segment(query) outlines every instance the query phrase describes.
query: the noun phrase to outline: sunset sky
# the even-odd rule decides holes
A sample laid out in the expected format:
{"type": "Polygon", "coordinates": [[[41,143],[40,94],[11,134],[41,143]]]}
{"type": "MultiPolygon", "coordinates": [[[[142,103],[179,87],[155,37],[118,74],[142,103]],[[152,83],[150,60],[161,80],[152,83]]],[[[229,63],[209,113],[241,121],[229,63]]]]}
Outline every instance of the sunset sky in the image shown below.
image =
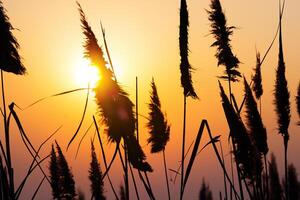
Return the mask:
{"type": "MultiPolygon", "coordinates": [[[[181,153],[183,98],[180,81],[178,37],[179,17],[179,0],[149,1],[127,0],[79,0],[90,24],[101,46],[103,45],[100,22],[105,27],[108,44],[118,80],[123,87],[130,95],[131,100],[135,103],[135,76],[139,78],[139,112],[143,115],[148,115],[149,94],[151,77],[155,79],[163,108],[171,125],[171,137],[166,149],[169,168],[177,170],[181,153]]],[[[40,98],[49,96],[56,93],[87,86],[89,80],[79,75],[88,73],[88,63],[83,57],[83,47],[84,37],[82,33],[76,2],[72,0],[54,0],[50,1],[32,0],[2,0],[12,24],[16,29],[14,33],[21,47],[20,52],[29,74],[21,77],[5,73],[7,101],[16,103],[19,107],[23,108],[40,98]]],[[[194,70],[192,77],[199,100],[188,99],[187,132],[187,147],[192,142],[196,135],[202,119],[207,119],[214,135],[222,135],[221,140],[226,152],[226,158],[229,162],[229,153],[227,148],[228,130],[220,99],[217,77],[223,73],[224,67],[217,67],[217,61],[214,56],[216,49],[210,46],[214,40],[209,33],[209,23],[205,9],[209,9],[209,0],[204,1],[188,0],[190,22],[189,36],[190,62],[194,70]]],[[[249,81],[255,65],[256,48],[263,55],[276,33],[278,22],[278,2],[273,0],[254,0],[250,1],[222,0],[222,4],[229,24],[237,27],[232,37],[233,51],[241,61],[240,70],[249,81]]],[[[72,94],[48,99],[24,111],[16,109],[27,132],[36,147],[62,124],[63,126],[55,138],[64,150],[77,127],[83,111],[86,95],[86,90],[72,94]]],[[[292,116],[290,126],[289,161],[293,162],[300,174],[299,146],[300,142],[300,131],[296,124],[299,119],[295,108],[295,98],[300,75],[299,69],[300,1],[287,0],[283,18],[283,43],[287,78],[291,99],[292,116]]],[[[278,50],[277,39],[262,68],[264,94],[262,98],[262,114],[264,123],[267,129],[270,152],[275,152],[281,175],[283,175],[282,138],[277,132],[276,118],[273,102],[273,93],[278,50]]],[[[185,192],[185,199],[196,199],[203,177],[208,182],[216,198],[219,190],[223,189],[222,171],[211,148],[207,147],[197,158],[185,192]]],[[[75,160],[75,152],[81,137],[92,122],[92,115],[97,114],[97,109],[91,93],[87,114],[79,135],[66,154],[76,181],[76,186],[89,195],[88,166],[90,159],[90,139],[95,131],[90,132],[83,142],[78,156],[75,160]]],[[[166,199],[166,195],[163,175],[162,154],[150,154],[150,149],[145,140],[149,137],[146,127],[146,120],[140,116],[141,144],[154,171],[150,176],[157,199],[166,199]]],[[[13,124],[12,147],[16,181],[19,182],[26,172],[30,158],[20,139],[15,124],[13,124]]],[[[22,199],[29,199],[42,176],[38,170],[29,181],[22,199]]],[[[122,173],[118,160],[112,169],[111,175],[116,189],[122,182],[122,173]]],[[[238,102],[241,102],[243,93],[243,83],[234,83],[233,90],[238,102]]],[[[46,181],[40,191],[37,199],[49,198],[51,194],[49,185],[46,181]]],[[[105,180],[105,189],[108,200],[113,198],[110,187],[105,180]]],[[[175,185],[171,183],[171,192],[176,195],[179,190],[179,178],[175,185]]],[[[43,148],[42,155],[48,155],[54,139],[43,148]]],[[[115,145],[105,142],[110,157],[115,145]]],[[[205,133],[201,146],[209,141],[205,133]]],[[[141,192],[145,195],[145,191],[140,183],[141,192]]],[[[170,171],[170,177],[174,179],[174,174],[170,171]]],[[[222,82],[226,89],[228,83],[222,82]]],[[[100,159],[100,151],[96,152],[100,159]]],[[[104,166],[101,160],[102,170],[104,166]]],[[[96,142],[97,151],[99,146],[96,142]]],[[[104,134],[103,139],[107,141],[104,134]]]]}

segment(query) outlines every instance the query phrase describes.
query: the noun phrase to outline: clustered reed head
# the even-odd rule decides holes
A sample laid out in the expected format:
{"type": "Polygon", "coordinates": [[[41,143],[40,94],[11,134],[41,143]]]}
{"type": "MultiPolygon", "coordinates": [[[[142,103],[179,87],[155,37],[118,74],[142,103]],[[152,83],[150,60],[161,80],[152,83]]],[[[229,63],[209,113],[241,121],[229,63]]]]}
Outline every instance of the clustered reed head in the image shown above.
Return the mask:
{"type": "Polygon", "coordinates": [[[22,75],[26,73],[26,70],[22,62],[21,63],[21,58],[18,52],[19,46],[19,45],[16,39],[12,33],[13,27],[10,23],[4,7],[3,6],[2,1],[0,1],[0,34],[1,38],[0,47],[0,69],[4,71],[13,73],[18,75],[22,75]]]}
{"type": "Polygon", "coordinates": [[[238,78],[242,76],[237,69],[240,62],[238,58],[234,55],[231,49],[230,41],[231,41],[229,37],[233,34],[233,29],[236,27],[232,26],[228,27],[227,24],[226,18],[223,12],[221,4],[219,0],[212,0],[210,6],[211,10],[207,11],[209,16],[208,18],[211,23],[211,29],[210,31],[216,40],[211,46],[217,46],[217,51],[215,55],[218,60],[218,66],[223,64],[226,68],[224,76],[219,77],[231,81],[238,81],[238,78]]]}
{"type": "Polygon", "coordinates": [[[89,177],[91,184],[90,186],[92,195],[94,198],[95,199],[100,200],[104,200],[106,199],[104,195],[104,183],[102,179],[102,173],[99,162],[98,161],[94,146],[92,140],[91,142],[91,159],[89,173],[89,177]]]}
{"type": "Polygon", "coordinates": [[[260,99],[261,95],[262,97],[263,91],[262,83],[261,68],[261,63],[259,51],[256,55],[256,65],[254,69],[254,73],[255,73],[252,79],[253,81],[253,90],[255,94],[256,98],[256,99],[260,99]]]}
{"type": "Polygon", "coordinates": [[[276,72],[276,77],[274,94],[274,98],[275,110],[277,114],[277,118],[278,128],[279,133],[283,135],[286,140],[288,140],[289,136],[288,129],[290,121],[290,100],[289,102],[290,94],[288,90],[287,83],[287,81],[285,75],[285,66],[283,53],[282,38],[281,21],[280,19],[279,38],[279,47],[278,66],[276,72]]]}
{"type": "Polygon", "coordinates": [[[187,96],[191,96],[193,98],[198,98],[193,86],[191,75],[191,72],[192,68],[189,62],[188,55],[189,51],[188,46],[188,36],[189,18],[186,0],[181,0],[180,11],[180,16],[179,37],[179,44],[181,61],[180,62],[181,80],[181,84],[184,90],[184,94],[187,98],[187,96]]]}
{"type": "Polygon", "coordinates": [[[148,143],[152,144],[151,145],[151,153],[156,153],[161,151],[164,150],[166,145],[169,140],[170,132],[170,127],[164,115],[161,110],[161,105],[154,79],[152,79],[151,86],[152,91],[151,92],[150,98],[151,98],[150,102],[148,106],[150,110],[149,115],[149,119],[147,125],[150,131],[150,136],[148,139],[148,143]]]}
{"type": "Polygon", "coordinates": [[[267,134],[266,129],[263,124],[261,117],[258,111],[257,104],[254,98],[251,90],[250,87],[245,78],[244,77],[245,96],[245,100],[246,116],[247,124],[250,136],[252,139],[258,150],[262,155],[266,155],[268,153],[267,134]]]}
{"type": "Polygon", "coordinates": [[[98,44],[97,40],[93,32],[86,19],[84,12],[78,3],[81,20],[81,24],[86,40],[84,45],[85,51],[85,55],[91,62],[94,65],[99,69],[102,78],[99,80],[95,89],[95,97],[103,123],[107,126],[107,131],[109,142],[115,142],[119,144],[122,138],[128,149],[128,154],[129,160],[133,166],[143,171],[152,171],[150,165],[145,160],[146,158],[135,136],[135,118],[133,109],[134,105],[129,98],[128,95],[121,87],[114,78],[112,71],[106,67],[106,62],[104,58],[102,49],[98,44]]]}
{"type": "Polygon", "coordinates": [[[262,171],[262,164],[261,157],[258,153],[250,138],[248,133],[240,117],[238,116],[224,91],[223,86],[219,83],[221,93],[222,103],[223,109],[229,126],[230,132],[230,136],[232,139],[235,151],[233,152],[235,157],[236,162],[237,162],[242,173],[243,178],[247,178],[251,180],[255,177],[257,177],[256,175],[262,171]]]}

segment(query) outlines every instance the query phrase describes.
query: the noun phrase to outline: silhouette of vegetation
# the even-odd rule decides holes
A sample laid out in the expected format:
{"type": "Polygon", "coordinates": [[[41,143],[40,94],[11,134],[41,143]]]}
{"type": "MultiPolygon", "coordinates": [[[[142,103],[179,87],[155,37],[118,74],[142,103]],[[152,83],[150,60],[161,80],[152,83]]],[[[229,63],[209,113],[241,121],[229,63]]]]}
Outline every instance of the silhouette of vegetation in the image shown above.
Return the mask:
{"type": "Polygon", "coordinates": [[[60,188],[61,190],[59,183],[60,179],[60,175],[58,162],[55,150],[54,151],[54,146],[52,145],[49,168],[50,174],[51,185],[52,191],[52,195],[53,199],[61,199],[60,195],[61,193],[60,188]]]}
{"type": "Polygon", "coordinates": [[[147,124],[148,129],[149,128],[150,132],[150,136],[148,139],[148,143],[151,144],[151,153],[155,153],[159,152],[164,151],[166,145],[169,140],[170,131],[170,127],[167,122],[164,115],[161,110],[161,105],[154,79],[152,79],[151,86],[152,89],[150,98],[152,99],[148,105],[150,110],[149,115],[149,120],[147,124]]]}
{"type": "Polygon", "coordinates": [[[226,68],[225,72],[226,76],[221,76],[219,77],[230,81],[234,82],[239,80],[237,79],[242,76],[237,69],[240,62],[238,58],[234,55],[231,49],[230,41],[230,37],[233,33],[234,26],[228,26],[226,18],[223,12],[221,4],[219,0],[211,0],[210,9],[212,10],[207,11],[209,16],[208,18],[211,22],[211,28],[210,32],[214,37],[216,41],[211,45],[212,47],[217,46],[217,51],[215,55],[218,60],[218,66],[223,64],[226,68]]]}
{"type": "Polygon", "coordinates": [[[127,200],[124,187],[123,185],[120,185],[120,189],[119,193],[120,197],[120,200],[127,200]]]}
{"type": "Polygon", "coordinates": [[[293,164],[289,164],[288,169],[288,181],[289,189],[288,193],[290,196],[288,197],[292,200],[299,200],[300,196],[300,182],[298,181],[297,172],[295,166],[293,164]]]}
{"type": "Polygon", "coordinates": [[[285,71],[286,69],[284,59],[283,51],[282,32],[282,14],[280,11],[279,16],[279,46],[278,65],[276,71],[276,77],[274,93],[274,99],[275,109],[277,116],[278,129],[278,133],[282,135],[284,144],[284,155],[285,177],[285,198],[289,200],[288,193],[288,167],[287,154],[288,148],[289,134],[288,129],[290,121],[290,102],[289,100],[290,96],[287,85],[287,81],[285,75],[285,71]]]}
{"type": "MultiPolygon", "coordinates": [[[[231,178],[228,172],[220,139],[222,135],[213,135],[207,120],[202,118],[198,131],[189,148],[185,151],[186,130],[187,98],[199,99],[193,86],[192,75],[193,69],[189,61],[189,14],[186,0],[180,0],[180,8],[179,41],[181,84],[183,91],[183,124],[182,141],[181,158],[177,171],[167,167],[166,146],[170,139],[170,125],[162,108],[154,78],[151,82],[150,100],[148,104],[149,112],[146,117],[138,112],[138,85],[136,77],[136,106],[132,101],[117,79],[109,52],[104,29],[101,23],[101,28],[105,52],[102,50],[81,6],[77,3],[84,40],[84,57],[90,61],[90,65],[98,70],[101,76],[94,88],[79,88],[55,94],[46,98],[42,98],[26,107],[26,109],[50,97],[60,96],[83,90],[88,91],[83,116],[75,133],[69,144],[75,139],[84,120],[90,92],[93,89],[100,121],[93,117],[96,132],[91,142],[91,161],[88,169],[90,184],[90,199],[101,200],[112,197],[105,196],[105,178],[107,177],[113,193],[116,200],[128,200],[132,197],[133,185],[137,200],[146,198],[142,194],[147,194],[150,200],[155,200],[156,192],[165,193],[164,188],[152,189],[152,177],[147,173],[154,171],[147,161],[143,143],[139,139],[138,119],[139,115],[147,119],[146,127],[149,131],[148,143],[152,154],[162,152],[167,194],[169,199],[184,199],[184,193],[198,154],[208,147],[212,147],[223,173],[225,198],[220,193],[220,199],[231,200],[298,200],[300,196],[300,185],[296,168],[293,163],[288,164],[288,155],[289,127],[291,115],[290,94],[285,74],[286,68],[284,60],[282,32],[282,19],[285,3],[279,5],[279,23],[277,32],[265,55],[260,60],[260,54],[256,53],[256,64],[250,84],[244,76],[244,98],[240,106],[231,88],[231,82],[237,82],[242,77],[239,68],[240,61],[232,50],[231,39],[235,26],[228,26],[223,9],[219,0],[211,0],[210,8],[207,12],[210,23],[210,32],[215,40],[211,46],[217,48],[215,55],[218,61],[218,66],[223,65],[225,69],[224,75],[218,77],[228,81],[229,94],[226,94],[219,80],[220,95],[222,106],[229,129],[228,137],[230,157],[235,156],[231,161],[231,178]],[[274,105],[277,116],[278,132],[283,137],[284,157],[284,178],[282,182],[277,167],[275,155],[271,154],[269,161],[267,156],[269,149],[267,132],[261,114],[261,100],[263,92],[261,67],[278,34],[279,44],[278,65],[276,71],[276,79],[274,87],[274,105]],[[123,173],[114,173],[114,176],[124,177],[119,189],[119,195],[115,190],[109,172],[118,155],[123,173]],[[171,193],[168,170],[176,175],[181,177],[179,194],[171,193]],[[107,156],[100,134],[100,130],[107,134],[108,142],[114,144],[116,148],[112,156],[107,156]],[[105,171],[102,172],[94,144],[95,136],[99,140],[105,171]],[[200,147],[202,136],[207,131],[209,141],[200,147]],[[133,167],[139,175],[140,181],[136,179],[133,167]],[[145,191],[140,190],[139,183],[143,184],[145,191]],[[233,169],[232,164],[236,164],[236,175],[233,169]],[[218,147],[216,143],[220,143],[221,155],[218,147]],[[106,62],[105,53],[110,61],[106,62]],[[106,157],[112,159],[108,163],[106,157]]],[[[42,157],[40,153],[41,149],[54,135],[60,128],[53,133],[36,149],[25,131],[15,108],[23,110],[11,101],[7,110],[4,86],[4,71],[18,75],[24,75],[26,71],[19,53],[19,44],[13,34],[13,29],[1,0],[0,1],[0,60],[2,95],[3,105],[0,110],[3,118],[4,135],[0,137],[0,200],[17,200],[23,198],[22,192],[30,176],[38,169],[42,174],[41,180],[34,186],[32,199],[36,199],[42,184],[47,181],[51,187],[53,199],[64,200],[85,199],[84,192],[75,189],[75,182],[71,168],[59,145],[55,140],[56,148],[52,144],[50,154],[42,157]],[[22,141],[32,160],[24,177],[16,179],[19,185],[15,184],[13,161],[11,153],[10,128],[11,120],[15,120],[22,141]],[[48,161],[49,176],[44,172],[42,163],[48,161]]],[[[213,200],[213,195],[211,189],[203,178],[198,197],[201,200],[213,200]]],[[[300,83],[299,83],[296,97],[297,111],[300,117],[300,83]]],[[[84,134],[88,134],[93,122],[84,134]]]]}
{"type": "Polygon", "coordinates": [[[209,187],[209,185],[207,185],[204,179],[203,179],[199,194],[199,200],[213,200],[212,195],[212,193],[209,187]]]}
{"type": "Polygon", "coordinates": [[[280,180],[277,167],[276,159],[274,155],[275,154],[271,154],[271,157],[269,165],[269,180],[270,196],[270,200],[281,200],[282,198],[282,188],[280,182],[280,180]]]}
{"type": "Polygon", "coordinates": [[[165,147],[170,137],[170,127],[164,115],[161,110],[161,105],[154,79],[152,79],[151,86],[150,103],[148,105],[150,111],[149,114],[149,119],[147,125],[150,135],[147,142],[151,144],[151,153],[157,153],[162,151],[163,153],[163,157],[166,181],[167,188],[168,194],[168,199],[170,200],[171,198],[170,193],[168,176],[167,172],[167,168],[165,152],[165,147]]]}
{"type": "Polygon", "coordinates": [[[102,178],[102,172],[95,152],[95,148],[94,147],[93,142],[91,142],[91,160],[90,164],[89,177],[91,184],[91,192],[93,199],[98,200],[104,200],[106,199],[104,195],[104,184],[102,178]]]}
{"type": "Polygon", "coordinates": [[[57,159],[57,166],[59,170],[58,172],[59,176],[59,180],[58,185],[60,189],[60,198],[63,199],[70,200],[74,199],[76,195],[75,186],[75,182],[73,178],[73,175],[65,158],[60,147],[56,141],[57,159]]]}
{"type": "Polygon", "coordinates": [[[260,55],[258,52],[256,55],[256,65],[254,69],[254,75],[252,79],[253,81],[253,90],[255,94],[256,99],[260,100],[261,97],[263,93],[262,79],[261,70],[261,64],[260,55]]]}
{"type": "Polygon", "coordinates": [[[134,134],[135,128],[135,119],[133,109],[134,105],[128,97],[128,95],[119,85],[114,79],[112,71],[105,66],[106,62],[104,59],[102,50],[98,44],[95,36],[87,21],[84,13],[80,5],[78,3],[83,31],[86,38],[84,46],[85,50],[85,55],[91,62],[91,64],[99,69],[102,78],[99,80],[95,89],[95,95],[97,104],[98,104],[100,113],[104,124],[106,124],[108,129],[107,132],[110,141],[119,143],[122,137],[127,147],[132,148],[128,150],[128,158],[132,165],[142,171],[152,171],[151,167],[145,160],[146,158],[134,134]],[[132,152],[139,152],[133,156],[132,152]]]}
{"type": "Polygon", "coordinates": [[[181,0],[180,9],[180,15],[179,36],[179,42],[180,56],[181,60],[180,61],[181,81],[181,86],[183,87],[184,91],[184,96],[188,97],[189,95],[193,98],[198,98],[193,86],[192,81],[191,74],[191,70],[192,68],[189,62],[188,56],[189,52],[188,43],[188,35],[189,21],[189,17],[186,0],[181,0]]]}
{"type": "Polygon", "coordinates": [[[21,58],[18,51],[19,47],[19,42],[18,44],[17,40],[12,33],[13,27],[9,21],[9,17],[7,15],[4,7],[2,1],[0,1],[0,33],[2,40],[1,38],[0,53],[0,69],[4,71],[13,73],[17,75],[21,75],[25,74],[26,70],[21,60],[21,58]]]}
{"type": "Polygon", "coordinates": [[[183,133],[181,159],[181,174],[180,195],[180,199],[184,198],[183,197],[183,191],[184,171],[184,166],[185,148],[186,126],[186,98],[190,96],[191,97],[195,99],[199,98],[198,97],[194,89],[191,76],[191,72],[192,68],[189,62],[188,55],[189,55],[188,40],[189,17],[186,0],[181,0],[180,3],[180,13],[179,36],[179,41],[180,61],[181,81],[181,85],[183,88],[184,99],[183,128],[183,133]]]}
{"type": "Polygon", "coordinates": [[[9,199],[13,199],[15,190],[14,187],[14,176],[12,163],[11,158],[10,140],[10,136],[8,124],[8,118],[6,110],[5,94],[4,77],[3,71],[8,72],[18,75],[22,75],[25,74],[26,70],[22,62],[18,51],[19,49],[19,45],[17,41],[12,32],[13,28],[6,13],[6,11],[3,5],[2,1],[0,1],[0,34],[1,38],[0,53],[0,61],[1,77],[2,99],[3,107],[1,111],[3,117],[4,131],[5,135],[4,140],[5,138],[5,144],[6,152],[4,152],[4,147],[2,147],[2,151],[3,155],[6,165],[6,167],[3,166],[3,173],[7,173],[6,175],[2,174],[5,178],[3,180],[5,189],[3,188],[3,192],[5,191],[5,198],[9,199]],[[8,189],[10,191],[7,193],[8,189]]]}

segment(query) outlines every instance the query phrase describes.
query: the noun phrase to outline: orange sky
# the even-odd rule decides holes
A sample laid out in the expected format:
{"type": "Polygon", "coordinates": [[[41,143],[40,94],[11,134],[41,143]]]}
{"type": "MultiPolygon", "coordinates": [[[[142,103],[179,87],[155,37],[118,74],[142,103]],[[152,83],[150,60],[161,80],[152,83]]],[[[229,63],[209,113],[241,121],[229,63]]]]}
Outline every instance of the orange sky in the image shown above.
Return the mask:
{"type": "MultiPolygon", "coordinates": [[[[154,76],[163,107],[171,124],[171,140],[166,150],[170,168],[177,168],[180,156],[182,120],[182,90],[180,83],[178,39],[179,13],[179,1],[140,1],[136,0],[120,1],[115,0],[105,1],[86,1],[80,0],[81,4],[93,29],[102,45],[102,38],[100,32],[100,20],[105,27],[110,50],[119,81],[130,94],[133,101],[135,101],[135,77],[139,76],[139,103],[140,113],[146,115],[149,99],[150,81],[154,76]]],[[[76,71],[83,58],[83,35],[81,31],[79,17],[75,1],[71,0],[58,1],[16,0],[2,0],[14,27],[20,30],[14,32],[21,46],[21,53],[29,74],[22,77],[6,75],[7,98],[9,102],[13,101],[23,108],[39,98],[63,91],[80,87],[86,87],[85,83],[76,81],[76,71]]],[[[187,144],[191,143],[196,134],[202,119],[207,119],[215,135],[222,134],[222,141],[227,147],[227,125],[221,106],[216,76],[223,72],[223,68],[217,68],[217,62],[214,56],[216,48],[209,48],[213,40],[209,33],[209,24],[205,9],[209,8],[209,1],[194,1],[188,1],[190,20],[190,62],[196,70],[193,74],[194,85],[201,101],[188,100],[187,144]]],[[[249,80],[255,63],[255,48],[264,53],[275,33],[278,21],[278,1],[267,0],[263,1],[255,0],[249,1],[223,0],[222,4],[228,19],[228,23],[237,27],[232,38],[233,51],[241,61],[240,70],[249,80]]],[[[85,99],[85,91],[66,96],[50,99],[25,111],[19,111],[23,124],[36,146],[59,126],[64,125],[56,138],[64,149],[75,130],[80,119],[85,99]]],[[[286,74],[291,95],[292,115],[290,129],[291,137],[289,151],[289,160],[293,162],[300,172],[300,162],[297,155],[300,138],[299,129],[295,124],[299,118],[296,113],[294,99],[299,81],[299,54],[300,14],[298,10],[300,1],[287,1],[283,21],[284,54],[287,69],[286,74]]],[[[270,150],[276,153],[280,170],[282,170],[282,138],[277,134],[272,92],[274,83],[277,60],[277,42],[265,61],[262,71],[264,91],[263,102],[263,119],[268,131],[270,150]]],[[[222,175],[212,151],[209,147],[197,158],[186,192],[186,197],[196,198],[201,181],[204,176],[215,192],[222,189],[222,175]]],[[[78,138],[67,153],[78,187],[88,193],[87,169],[90,155],[89,140],[92,134],[84,142],[78,158],[74,159],[78,138]]],[[[142,145],[155,171],[151,177],[157,199],[165,199],[166,193],[160,192],[164,182],[156,177],[162,177],[162,155],[150,155],[146,140],[148,136],[144,119],[140,118],[140,126],[142,135],[142,145]]],[[[15,157],[16,179],[23,176],[28,162],[28,157],[15,130],[13,138],[13,152],[15,157]]],[[[92,121],[91,117],[96,111],[96,106],[90,101],[87,117],[83,125],[82,134],[92,121]]],[[[36,173],[32,178],[22,198],[26,199],[39,180],[40,174],[36,173]]],[[[238,101],[241,101],[243,87],[241,83],[233,86],[238,101]]],[[[40,192],[40,197],[49,195],[49,187],[46,182],[40,192]]],[[[112,178],[117,187],[121,182],[121,174],[112,178]]],[[[171,185],[171,191],[178,192],[179,185],[171,185]]],[[[112,194],[108,184],[106,184],[107,197],[112,194]]],[[[49,151],[49,144],[43,152],[45,156],[49,151]]],[[[110,144],[107,149],[112,150],[114,145],[110,144]]],[[[118,171],[120,166],[115,166],[113,170],[118,171]]]]}

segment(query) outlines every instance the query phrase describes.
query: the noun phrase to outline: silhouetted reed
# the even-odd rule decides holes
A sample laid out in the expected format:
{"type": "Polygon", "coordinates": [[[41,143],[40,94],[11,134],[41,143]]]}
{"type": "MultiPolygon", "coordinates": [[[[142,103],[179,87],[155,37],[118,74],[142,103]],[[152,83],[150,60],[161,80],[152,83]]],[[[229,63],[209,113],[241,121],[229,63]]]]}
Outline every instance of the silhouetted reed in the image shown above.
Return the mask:
{"type": "Polygon", "coordinates": [[[199,200],[210,200],[214,199],[212,197],[212,193],[209,187],[209,184],[208,186],[203,178],[199,194],[199,200]]]}
{"type": "Polygon", "coordinates": [[[288,192],[290,196],[289,196],[291,200],[299,200],[300,198],[300,183],[297,176],[298,176],[297,171],[294,165],[293,164],[289,164],[288,169],[288,174],[289,190],[288,192]]]}
{"type": "Polygon", "coordinates": [[[154,79],[152,79],[151,86],[152,92],[151,90],[150,99],[151,99],[149,104],[148,105],[150,111],[149,114],[147,126],[149,130],[150,136],[148,139],[148,142],[151,146],[151,153],[155,153],[159,152],[164,151],[166,145],[169,140],[170,132],[170,127],[164,115],[161,110],[161,105],[154,79]]]}
{"type": "Polygon", "coordinates": [[[127,94],[119,85],[114,78],[112,71],[106,67],[106,62],[103,56],[103,52],[100,46],[98,45],[97,40],[92,30],[87,21],[84,13],[80,5],[78,4],[81,19],[81,25],[83,29],[83,32],[86,38],[84,46],[85,50],[85,55],[90,61],[92,65],[96,66],[99,70],[101,77],[98,82],[96,88],[94,89],[95,93],[96,103],[97,103],[102,121],[107,127],[108,140],[112,142],[120,143],[121,139],[123,138],[127,148],[129,161],[136,168],[142,171],[152,171],[151,166],[145,161],[146,157],[136,139],[134,134],[135,128],[135,120],[133,108],[134,105],[129,98],[127,94]]]}
{"type": "Polygon", "coordinates": [[[284,142],[284,152],[285,174],[285,189],[286,199],[289,199],[288,194],[288,180],[287,182],[288,176],[288,171],[287,170],[288,166],[287,155],[289,135],[288,129],[290,121],[290,102],[289,100],[290,96],[287,85],[287,81],[285,76],[285,72],[286,68],[285,65],[283,52],[282,35],[282,14],[280,10],[279,17],[279,44],[278,65],[276,71],[276,78],[274,92],[274,99],[275,109],[277,116],[278,132],[282,135],[284,142]]]}
{"type": "Polygon", "coordinates": [[[7,15],[4,7],[2,1],[0,1],[0,33],[1,37],[0,54],[0,69],[4,71],[13,73],[18,75],[22,75],[25,74],[26,70],[21,60],[21,58],[18,52],[19,46],[17,40],[12,33],[13,27],[9,21],[9,17],[7,15]]]}
{"type": "Polygon", "coordinates": [[[0,63],[1,75],[2,97],[3,108],[2,112],[4,124],[5,141],[5,145],[6,151],[3,155],[5,163],[7,170],[7,176],[9,183],[9,198],[14,199],[14,176],[12,163],[11,159],[10,140],[10,136],[9,129],[7,121],[6,105],[5,98],[4,76],[3,71],[12,73],[17,75],[21,75],[25,74],[26,70],[22,62],[18,51],[19,49],[19,45],[17,41],[12,32],[14,29],[10,22],[5,9],[3,5],[2,1],[0,1],[0,34],[1,38],[0,53],[0,63]]]}
{"type": "Polygon", "coordinates": [[[189,52],[188,43],[188,35],[189,21],[189,17],[186,0],[181,0],[180,7],[180,16],[179,35],[179,39],[180,61],[181,81],[181,85],[183,88],[184,99],[183,130],[182,148],[181,157],[181,174],[180,195],[180,199],[184,198],[183,197],[183,191],[184,169],[185,145],[185,141],[186,117],[186,98],[190,96],[191,97],[195,99],[199,98],[198,97],[194,89],[191,76],[191,72],[192,68],[189,62],[188,56],[189,52]]]}
{"type": "Polygon", "coordinates": [[[150,102],[148,105],[150,111],[149,114],[147,126],[149,130],[150,136],[148,139],[148,142],[151,146],[151,153],[157,153],[162,151],[163,153],[163,159],[167,187],[168,195],[168,199],[170,200],[171,199],[170,194],[169,183],[167,171],[167,168],[165,152],[165,147],[170,137],[170,127],[164,115],[161,110],[161,105],[156,86],[153,78],[152,77],[151,86],[150,98],[150,102]]]}
{"type": "Polygon", "coordinates": [[[75,182],[73,178],[73,175],[65,158],[64,154],[63,154],[61,149],[57,142],[56,141],[57,158],[57,162],[59,178],[58,187],[59,185],[60,197],[61,199],[72,200],[74,199],[76,195],[75,186],[75,182]]]}
{"type": "Polygon", "coordinates": [[[266,155],[268,153],[267,134],[266,129],[263,124],[262,120],[257,107],[257,104],[252,94],[250,87],[245,78],[244,77],[245,96],[246,98],[245,103],[246,115],[247,125],[249,132],[249,133],[253,140],[258,150],[262,155],[266,155]]]}
{"type": "Polygon", "coordinates": [[[276,159],[273,153],[271,155],[271,160],[269,163],[269,183],[270,193],[269,191],[270,196],[270,200],[281,200],[282,198],[282,188],[280,182],[279,174],[278,173],[276,159]]]}
{"type": "Polygon", "coordinates": [[[102,178],[102,172],[96,155],[95,150],[93,143],[92,141],[91,144],[91,159],[89,173],[89,179],[91,183],[90,188],[93,200],[104,200],[106,199],[104,195],[104,184],[102,178]]]}
{"type": "Polygon", "coordinates": [[[256,55],[256,65],[254,69],[254,76],[252,78],[253,82],[253,86],[252,87],[255,94],[256,99],[260,99],[263,93],[262,81],[261,70],[261,64],[259,51],[256,55]]]}
{"type": "Polygon", "coordinates": [[[61,190],[59,183],[60,175],[58,163],[56,153],[54,149],[54,147],[52,144],[51,153],[49,166],[51,186],[52,191],[52,195],[53,199],[60,199],[60,188],[61,190]]]}
{"type": "Polygon", "coordinates": [[[215,46],[217,47],[217,51],[215,55],[218,60],[218,66],[223,64],[226,68],[225,73],[226,75],[219,77],[233,82],[238,81],[238,78],[242,76],[237,69],[240,62],[238,58],[234,55],[231,49],[230,41],[230,37],[233,33],[234,26],[228,26],[226,18],[223,12],[222,7],[219,0],[212,0],[210,6],[211,11],[207,11],[209,16],[208,18],[211,23],[211,29],[210,31],[216,40],[211,46],[213,47],[215,46]]]}
{"type": "Polygon", "coordinates": [[[184,91],[184,96],[188,97],[189,95],[193,98],[198,98],[193,86],[192,82],[191,73],[192,68],[189,62],[188,56],[189,52],[188,43],[188,33],[189,21],[189,17],[186,0],[181,0],[180,9],[180,16],[179,37],[179,42],[180,54],[181,62],[180,60],[181,81],[181,86],[183,87],[184,91]]]}
{"type": "Polygon", "coordinates": [[[241,197],[243,200],[242,192],[243,188],[242,187],[241,180],[243,179],[245,183],[246,188],[251,198],[251,194],[247,187],[246,179],[248,179],[254,188],[255,188],[254,182],[258,180],[262,169],[262,165],[261,156],[253,144],[245,127],[241,119],[234,109],[223,89],[222,85],[219,82],[220,87],[222,102],[223,109],[225,114],[230,131],[230,137],[232,141],[233,147],[233,153],[235,157],[235,161],[237,165],[238,177],[240,187],[240,191],[241,197]]]}

